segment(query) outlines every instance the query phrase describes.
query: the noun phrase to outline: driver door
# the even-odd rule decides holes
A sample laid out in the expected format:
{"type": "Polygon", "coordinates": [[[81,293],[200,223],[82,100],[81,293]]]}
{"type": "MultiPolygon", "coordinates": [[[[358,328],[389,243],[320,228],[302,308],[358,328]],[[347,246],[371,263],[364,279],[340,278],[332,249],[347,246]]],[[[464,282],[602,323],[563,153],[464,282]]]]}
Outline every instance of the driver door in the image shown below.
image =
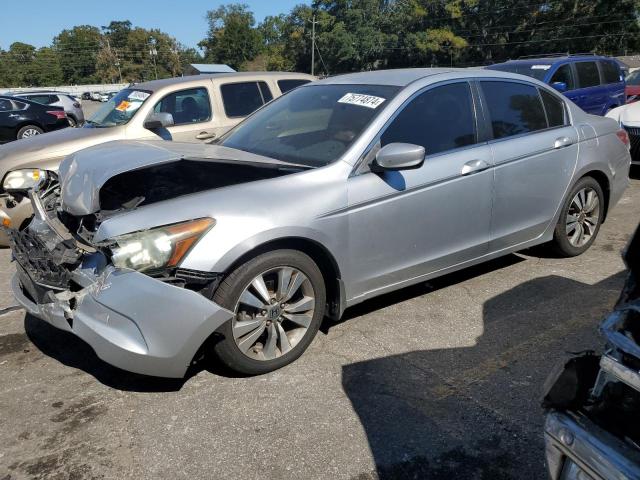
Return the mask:
{"type": "Polygon", "coordinates": [[[378,147],[399,142],[424,146],[426,151],[425,163],[418,169],[373,173],[369,171],[351,177],[348,182],[350,242],[349,246],[350,270],[354,276],[350,283],[355,290],[347,293],[353,297],[367,297],[402,284],[415,282],[421,277],[487,254],[490,237],[491,210],[493,179],[491,148],[479,138],[476,117],[475,101],[469,82],[459,81],[429,88],[415,95],[382,131],[378,147]]]}
{"type": "Polygon", "coordinates": [[[157,113],[164,112],[169,113],[173,116],[174,124],[166,129],[169,135],[165,139],[181,142],[204,143],[209,143],[215,139],[217,135],[215,124],[210,92],[208,88],[203,85],[181,90],[167,94],[154,106],[153,111],[157,113]]]}

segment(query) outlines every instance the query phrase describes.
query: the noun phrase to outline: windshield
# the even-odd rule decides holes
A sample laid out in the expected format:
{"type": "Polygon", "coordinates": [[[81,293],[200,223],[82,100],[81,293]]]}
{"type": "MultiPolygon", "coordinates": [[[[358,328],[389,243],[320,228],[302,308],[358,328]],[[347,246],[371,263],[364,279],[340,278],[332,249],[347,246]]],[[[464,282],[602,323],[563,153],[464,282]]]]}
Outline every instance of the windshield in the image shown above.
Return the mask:
{"type": "Polygon", "coordinates": [[[398,91],[400,87],[371,85],[310,85],[295,89],[264,107],[239,125],[222,139],[221,145],[280,160],[312,167],[319,167],[336,161],[361,134],[374,117],[383,109],[386,104],[398,91]]]}
{"type": "Polygon", "coordinates": [[[639,86],[640,86],[640,71],[635,71],[631,73],[626,77],[626,82],[628,85],[639,86]]]}
{"type": "Polygon", "coordinates": [[[546,73],[552,66],[549,64],[516,63],[515,63],[492,65],[486,68],[493,70],[496,70],[525,75],[542,81],[546,73]]]}
{"type": "Polygon", "coordinates": [[[127,89],[123,89],[105,103],[85,124],[89,127],[111,127],[128,123],[137,111],[151,94],[151,92],[141,90],[127,89]]]}

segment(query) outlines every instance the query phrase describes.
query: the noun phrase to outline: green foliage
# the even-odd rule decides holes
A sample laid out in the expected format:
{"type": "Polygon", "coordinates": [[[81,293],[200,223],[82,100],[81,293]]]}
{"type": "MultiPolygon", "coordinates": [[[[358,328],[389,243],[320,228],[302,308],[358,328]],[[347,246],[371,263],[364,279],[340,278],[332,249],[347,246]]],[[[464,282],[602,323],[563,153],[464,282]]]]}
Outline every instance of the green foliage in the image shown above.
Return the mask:
{"type": "Polygon", "coordinates": [[[592,52],[608,55],[640,53],[640,0],[374,0],[314,0],[310,5],[299,4],[289,12],[267,17],[257,26],[252,12],[245,4],[231,3],[207,12],[208,34],[199,45],[204,52],[204,57],[195,49],[185,47],[164,32],[134,27],[129,20],[115,20],[100,29],[86,25],[64,30],[55,37],[51,46],[38,49],[25,43],[16,42],[5,51],[0,50],[0,87],[41,86],[76,83],[141,81],[181,75],[191,63],[225,63],[239,70],[283,70],[309,72],[312,58],[311,43],[313,18],[316,22],[315,71],[327,74],[384,68],[481,65],[526,55],[538,55],[557,52],[592,52]]]}
{"type": "Polygon", "coordinates": [[[255,58],[262,50],[262,38],[260,32],[255,26],[255,20],[253,14],[245,4],[231,4],[221,6],[214,10],[208,11],[206,16],[209,24],[208,37],[199,44],[205,51],[205,61],[209,63],[224,63],[238,70],[244,63],[255,58]]]}

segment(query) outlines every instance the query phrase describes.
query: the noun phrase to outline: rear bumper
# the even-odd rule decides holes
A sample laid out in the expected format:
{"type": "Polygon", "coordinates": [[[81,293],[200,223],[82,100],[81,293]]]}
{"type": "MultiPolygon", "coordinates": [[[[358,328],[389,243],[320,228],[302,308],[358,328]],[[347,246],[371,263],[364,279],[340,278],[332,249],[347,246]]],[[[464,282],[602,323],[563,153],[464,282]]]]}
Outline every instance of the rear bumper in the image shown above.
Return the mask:
{"type": "Polygon", "coordinates": [[[591,478],[595,480],[620,479],[640,479],[640,458],[639,453],[617,438],[603,430],[586,418],[557,412],[552,412],[547,415],[545,422],[545,443],[547,464],[551,480],[575,480],[585,478],[591,478]],[[580,471],[590,476],[579,476],[580,471]]]}
{"type": "Polygon", "coordinates": [[[94,277],[87,274],[87,266],[80,265],[78,272],[74,272],[74,279],[87,285],[75,292],[67,290],[47,294],[44,298],[36,291],[40,288],[19,265],[18,272],[13,278],[12,287],[15,298],[31,314],[60,329],[71,332],[89,344],[101,359],[121,369],[146,375],[180,378],[184,376],[197,351],[203,343],[215,330],[232,317],[232,313],[193,291],[165,283],[134,271],[119,271],[108,266],[103,273],[94,277]],[[41,304],[35,301],[39,296],[41,304]]]}

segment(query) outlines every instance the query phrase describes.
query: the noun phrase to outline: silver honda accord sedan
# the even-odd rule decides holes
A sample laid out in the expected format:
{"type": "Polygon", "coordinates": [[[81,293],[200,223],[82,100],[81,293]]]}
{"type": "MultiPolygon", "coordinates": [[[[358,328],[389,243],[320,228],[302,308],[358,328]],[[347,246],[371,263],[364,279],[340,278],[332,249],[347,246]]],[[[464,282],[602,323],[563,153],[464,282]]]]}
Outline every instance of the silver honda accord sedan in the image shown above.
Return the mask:
{"type": "Polygon", "coordinates": [[[366,299],[538,244],[547,243],[563,256],[577,256],[590,247],[607,215],[627,187],[630,159],[627,134],[612,120],[590,115],[544,84],[527,77],[487,70],[411,69],[342,75],[298,88],[263,107],[211,146],[157,141],[112,142],[77,152],[64,160],[58,173],[42,174],[30,194],[35,216],[26,229],[9,231],[17,269],[12,285],[16,297],[29,313],[84,339],[102,359],[122,369],[157,376],[182,377],[195,359],[211,352],[232,369],[244,374],[261,374],[291,363],[310,345],[324,316],[338,319],[345,309],[366,299]]]}

